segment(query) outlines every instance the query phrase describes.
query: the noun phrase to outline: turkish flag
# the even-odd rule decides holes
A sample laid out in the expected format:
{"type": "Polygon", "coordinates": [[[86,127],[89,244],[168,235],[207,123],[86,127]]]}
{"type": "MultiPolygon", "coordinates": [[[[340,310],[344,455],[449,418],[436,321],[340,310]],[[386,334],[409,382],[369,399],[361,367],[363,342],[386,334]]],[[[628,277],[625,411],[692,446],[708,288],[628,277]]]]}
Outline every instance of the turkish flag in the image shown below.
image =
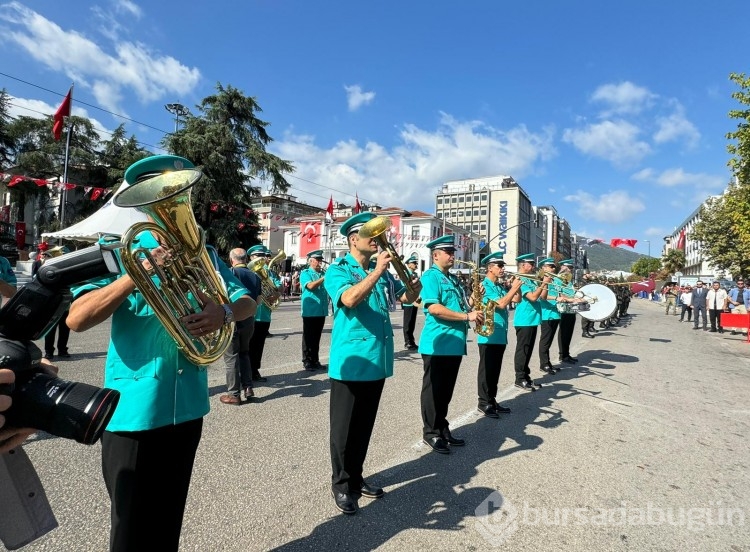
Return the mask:
{"type": "Polygon", "coordinates": [[[26,229],[26,223],[22,221],[17,221],[15,224],[15,231],[17,246],[19,249],[23,249],[25,247],[26,229]]]}
{"type": "Polygon", "coordinates": [[[361,212],[361,207],[360,203],[358,199],[358,196],[355,192],[355,200],[354,213],[357,214],[361,212]]]}
{"type": "Polygon", "coordinates": [[[684,251],[685,250],[686,242],[686,236],[685,231],[686,230],[682,229],[679,235],[676,248],[684,251]]]}
{"type": "Polygon", "coordinates": [[[64,117],[69,116],[71,112],[72,90],[72,86],[69,91],[53,116],[53,135],[55,140],[59,141],[62,134],[64,122],[64,117]]]}
{"type": "Polygon", "coordinates": [[[326,218],[329,222],[333,220],[333,211],[334,209],[332,197],[331,195],[328,206],[326,210],[326,218]]]}

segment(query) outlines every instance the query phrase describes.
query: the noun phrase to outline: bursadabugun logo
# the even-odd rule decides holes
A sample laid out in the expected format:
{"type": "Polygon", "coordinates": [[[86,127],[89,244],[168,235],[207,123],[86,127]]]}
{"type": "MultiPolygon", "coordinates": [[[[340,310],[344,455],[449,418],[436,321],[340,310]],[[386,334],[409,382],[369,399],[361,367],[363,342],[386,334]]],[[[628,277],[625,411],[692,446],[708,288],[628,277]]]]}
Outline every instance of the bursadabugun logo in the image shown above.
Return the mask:
{"type": "Polygon", "coordinates": [[[476,519],[475,522],[475,528],[486,541],[492,546],[499,546],[512,536],[518,529],[518,510],[505,498],[497,491],[493,491],[475,510],[476,519]]]}

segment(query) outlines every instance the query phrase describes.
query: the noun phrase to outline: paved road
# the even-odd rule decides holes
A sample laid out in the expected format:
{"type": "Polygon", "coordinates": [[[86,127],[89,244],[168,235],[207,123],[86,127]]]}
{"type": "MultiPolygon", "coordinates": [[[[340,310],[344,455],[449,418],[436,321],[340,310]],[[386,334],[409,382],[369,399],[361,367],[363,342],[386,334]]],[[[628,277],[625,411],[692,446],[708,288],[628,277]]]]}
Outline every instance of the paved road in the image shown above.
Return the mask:
{"type": "MultiPolygon", "coordinates": [[[[456,435],[466,438],[469,445],[446,456],[430,453],[420,442],[419,394],[422,368],[418,354],[397,353],[396,374],[386,385],[366,467],[370,480],[387,488],[384,500],[361,502],[359,515],[346,517],[335,511],[329,494],[328,387],[325,375],[300,372],[301,323],[297,304],[285,304],[277,311],[271,330],[277,336],[267,341],[263,372],[270,377],[252,404],[233,407],[219,403],[224,377],[223,366],[213,365],[210,374],[212,412],[206,417],[181,542],[183,551],[420,550],[693,550],[750,551],[749,393],[750,389],[750,345],[733,336],[694,331],[653,303],[636,299],[629,321],[588,341],[575,334],[572,350],[582,362],[542,381],[548,384],[537,393],[520,393],[512,387],[512,340],[501,378],[501,399],[514,413],[499,420],[481,418],[475,410],[477,350],[472,336],[449,414],[456,435]]],[[[24,550],[33,551],[106,551],[109,509],[99,470],[99,444],[90,447],[42,435],[25,446],[38,468],[61,526],[24,550]]],[[[108,328],[104,326],[71,337],[72,360],[60,362],[62,377],[99,384],[108,328]]],[[[400,312],[392,316],[400,344],[400,312]]],[[[323,350],[327,352],[330,326],[325,327],[323,350]]]]}

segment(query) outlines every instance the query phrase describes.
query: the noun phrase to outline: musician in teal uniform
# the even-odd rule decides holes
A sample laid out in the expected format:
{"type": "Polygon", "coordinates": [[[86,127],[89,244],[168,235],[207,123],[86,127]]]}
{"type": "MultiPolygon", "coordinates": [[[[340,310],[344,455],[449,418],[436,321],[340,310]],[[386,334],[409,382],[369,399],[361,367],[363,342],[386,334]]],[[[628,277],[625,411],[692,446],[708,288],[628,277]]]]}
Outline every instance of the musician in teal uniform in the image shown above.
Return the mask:
{"type": "Polygon", "coordinates": [[[483,320],[481,311],[470,310],[470,304],[458,279],[450,272],[455,260],[455,244],[453,235],[446,235],[429,242],[433,264],[422,276],[422,298],[425,315],[425,323],[420,339],[419,352],[422,356],[424,372],[420,402],[423,424],[423,441],[436,452],[446,454],[450,452],[449,446],[462,446],[466,441],[455,437],[450,433],[447,415],[462,358],[466,353],[466,340],[469,323],[483,320]]]}
{"type": "Polygon", "coordinates": [[[521,279],[514,278],[509,289],[504,286],[505,265],[502,252],[494,252],[481,259],[480,264],[486,268],[486,276],[482,283],[483,289],[483,305],[494,304],[493,323],[493,331],[489,336],[477,335],[477,342],[479,350],[478,383],[478,410],[488,417],[498,418],[500,413],[510,413],[510,409],[500,405],[496,402],[496,398],[503,357],[507,345],[508,321],[508,307],[512,300],[517,294],[521,286],[521,279]]]}
{"type": "MultiPolygon", "coordinates": [[[[558,335],[559,360],[563,363],[569,364],[573,364],[577,363],[578,359],[570,355],[570,346],[575,328],[576,312],[562,312],[561,316],[558,335]]],[[[560,268],[558,273],[558,277],[563,283],[563,287],[560,294],[570,299],[574,298],[575,290],[572,283],[573,279],[572,269],[574,265],[573,259],[565,259],[559,262],[560,268]]]]}
{"type": "Polygon", "coordinates": [[[540,326],[539,353],[540,371],[553,375],[560,369],[551,364],[549,351],[560,322],[561,316],[557,308],[557,302],[559,291],[563,285],[563,281],[555,276],[556,267],[554,259],[550,257],[540,260],[539,264],[544,273],[550,275],[552,279],[548,287],[546,298],[538,299],[542,309],[542,321],[540,326]]]}
{"type": "MultiPolygon", "coordinates": [[[[121,551],[153,548],[157,541],[159,550],[174,551],[178,549],[183,516],[195,456],[202,432],[203,418],[209,411],[207,366],[196,366],[184,356],[130,276],[124,273],[114,277],[88,282],[71,290],[75,298],[66,321],[73,331],[85,331],[111,318],[111,337],[105,365],[104,386],[121,391],[120,401],[102,437],[102,467],[105,484],[111,500],[110,551],[121,551]]],[[[226,285],[230,305],[219,305],[207,296],[202,297],[203,309],[179,319],[193,337],[209,335],[235,320],[243,320],[253,315],[255,303],[224,263],[219,263],[219,270],[226,285]]],[[[129,167],[125,174],[125,181],[136,186],[140,180],[167,172],[193,168],[188,160],[175,156],[163,155],[146,158],[129,167]]],[[[152,258],[159,262],[169,257],[169,251],[159,244],[149,232],[140,232],[132,245],[150,250],[152,258]]]]}
{"type": "Polygon", "coordinates": [[[329,298],[324,286],[323,255],[323,250],[315,250],[307,254],[308,267],[301,272],[300,277],[301,299],[301,313],[303,325],[302,338],[302,362],[305,370],[312,371],[324,368],[319,360],[319,346],[323,328],[329,312],[329,298]]]}
{"type": "MultiPolygon", "coordinates": [[[[262,358],[266,339],[268,335],[272,317],[272,310],[259,298],[255,319],[255,327],[250,344],[250,356],[252,368],[252,381],[264,382],[268,379],[260,374],[260,370],[262,366],[262,358]]],[[[267,264],[267,259],[271,254],[270,250],[261,244],[248,248],[247,252],[249,259],[249,266],[253,265],[255,261],[264,260],[267,264]]],[[[265,269],[271,281],[273,287],[277,289],[282,285],[279,277],[266,265],[265,269]]]]}
{"type": "MultiPolygon", "coordinates": [[[[418,307],[412,304],[403,304],[403,331],[405,347],[408,350],[417,350],[418,346],[415,340],[414,334],[416,323],[418,307]]],[[[407,274],[410,276],[416,274],[418,259],[415,255],[411,255],[405,262],[407,269],[407,274]]]]}
{"type": "Polygon", "coordinates": [[[520,301],[515,310],[513,321],[516,333],[516,348],[514,357],[515,379],[515,386],[528,391],[533,391],[542,386],[531,380],[529,363],[532,356],[538,328],[542,320],[542,305],[539,299],[545,299],[547,295],[547,284],[551,281],[551,277],[545,276],[541,283],[530,279],[535,265],[534,253],[527,253],[516,258],[522,284],[520,291],[520,301]],[[523,276],[528,274],[529,278],[523,276]]]}
{"type": "Polygon", "coordinates": [[[384,490],[363,480],[363,467],[385,380],[393,374],[394,337],[390,320],[389,293],[392,288],[401,301],[412,302],[418,295],[421,286],[415,281],[413,294],[408,294],[404,282],[396,282],[387,269],[392,256],[385,250],[378,254],[373,268],[369,268],[371,257],[379,251],[375,239],[360,237],[358,232],[366,222],[375,217],[373,213],[367,212],[352,216],[341,225],[340,232],[347,240],[349,252],[339,263],[329,266],[324,277],[324,286],[333,303],[333,323],[328,373],[330,378],[330,447],[332,467],[332,492],[336,507],[345,514],[354,514],[357,510],[357,499],[361,496],[378,499],[384,495],[384,490]]]}

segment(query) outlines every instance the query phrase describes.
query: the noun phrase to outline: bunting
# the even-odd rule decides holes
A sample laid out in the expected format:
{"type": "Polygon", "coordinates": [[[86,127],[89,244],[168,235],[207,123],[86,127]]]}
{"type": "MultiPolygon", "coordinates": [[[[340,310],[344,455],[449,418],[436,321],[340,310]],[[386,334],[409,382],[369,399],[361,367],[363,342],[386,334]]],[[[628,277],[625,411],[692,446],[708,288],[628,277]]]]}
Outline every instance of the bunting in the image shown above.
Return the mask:
{"type": "Polygon", "coordinates": [[[638,240],[634,239],[612,238],[610,242],[610,246],[614,248],[623,245],[634,248],[638,240]]]}

